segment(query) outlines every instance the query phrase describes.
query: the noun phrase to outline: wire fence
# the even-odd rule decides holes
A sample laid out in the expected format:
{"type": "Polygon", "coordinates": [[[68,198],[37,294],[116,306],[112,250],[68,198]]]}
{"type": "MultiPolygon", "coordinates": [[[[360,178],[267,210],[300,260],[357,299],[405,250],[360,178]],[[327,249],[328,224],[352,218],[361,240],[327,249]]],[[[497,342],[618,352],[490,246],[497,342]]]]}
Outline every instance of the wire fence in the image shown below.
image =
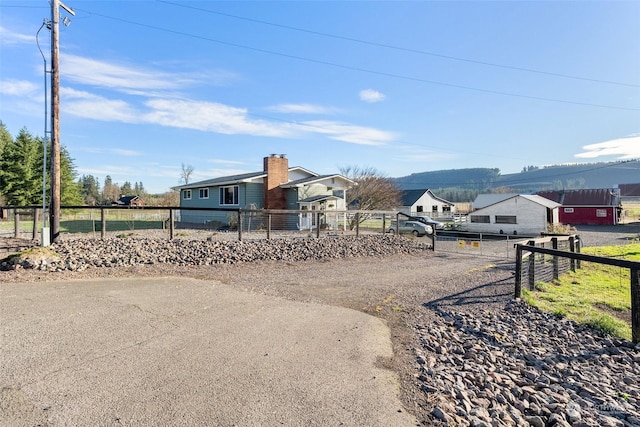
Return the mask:
{"type": "Polygon", "coordinates": [[[516,246],[515,297],[531,296],[535,304],[546,310],[590,324],[598,329],[630,339],[635,343],[640,342],[640,262],[635,261],[638,248],[638,243],[614,247],[598,255],[582,253],[579,236],[571,236],[563,238],[557,237],[531,240],[524,245],[520,244],[516,246]]]}
{"type": "MultiPolygon", "coordinates": [[[[335,211],[313,210],[268,210],[166,207],[76,206],[61,208],[60,225],[60,239],[78,239],[83,238],[96,239],[112,237],[149,237],[173,239],[247,240],[281,238],[316,238],[326,236],[383,233],[394,231],[393,224],[397,219],[397,213],[382,211],[335,211]]],[[[42,208],[32,207],[0,207],[3,214],[0,220],[0,236],[36,240],[41,239],[43,230],[47,231],[46,212],[43,219],[42,208]]],[[[419,236],[429,240],[433,242],[432,236],[419,236]]]]}
{"type": "Polygon", "coordinates": [[[436,233],[436,251],[476,256],[493,257],[511,259],[515,256],[515,252],[514,245],[529,240],[521,237],[517,239],[512,236],[506,235],[485,234],[479,233],[449,232],[445,231],[436,233]]]}

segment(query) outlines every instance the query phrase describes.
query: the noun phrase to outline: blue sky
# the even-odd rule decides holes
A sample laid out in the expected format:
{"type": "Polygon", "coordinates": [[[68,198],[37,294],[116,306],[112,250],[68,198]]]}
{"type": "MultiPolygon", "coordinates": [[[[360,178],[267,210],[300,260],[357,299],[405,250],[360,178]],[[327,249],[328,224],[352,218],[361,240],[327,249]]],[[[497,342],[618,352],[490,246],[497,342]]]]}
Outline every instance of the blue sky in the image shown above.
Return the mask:
{"type": "MultiPolygon", "coordinates": [[[[431,170],[476,167],[499,168],[502,173],[519,172],[525,166],[640,158],[640,1],[451,2],[395,1],[94,1],[64,0],[76,12],[68,27],[60,25],[61,140],[74,158],[78,173],[95,175],[102,182],[108,173],[116,183],[141,181],[149,192],[159,193],[179,184],[181,164],[193,165],[192,181],[262,169],[262,157],[272,153],[287,155],[291,166],[298,165],[322,174],[334,173],[344,166],[374,167],[391,178],[431,170]]],[[[35,135],[44,135],[44,63],[36,44],[36,33],[51,11],[48,1],[3,0],[0,6],[0,117],[14,137],[23,126],[35,135]]],[[[50,31],[40,30],[40,43],[49,61],[50,31]]]]}

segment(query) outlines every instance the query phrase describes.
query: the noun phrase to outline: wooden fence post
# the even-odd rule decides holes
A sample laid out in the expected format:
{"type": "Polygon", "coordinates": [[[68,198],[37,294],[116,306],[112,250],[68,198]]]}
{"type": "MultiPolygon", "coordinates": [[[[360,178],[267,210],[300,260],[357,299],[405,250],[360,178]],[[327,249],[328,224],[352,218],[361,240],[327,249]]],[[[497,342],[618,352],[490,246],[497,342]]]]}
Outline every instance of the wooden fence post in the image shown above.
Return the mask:
{"type": "Polygon", "coordinates": [[[384,234],[386,230],[386,215],[387,214],[383,213],[382,218],[382,233],[384,234]]]}
{"type": "Polygon", "coordinates": [[[270,212],[267,217],[267,240],[270,240],[272,217],[270,212]]]}
{"type": "Polygon", "coordinates": [[[19,238],[20,236],[20,231],[19,227],[20,221],[20,215],[17,209],[14,209],[14,236],[15,238],[19,238]]]}
{"type": "Polygon", "coordinates": [[[105,208],[103,207],[100,208],[101,212],[101,239],[105,239],[106,235],[106,219],[105,208]]]}
{"type": "Polygon", "coordinates": [[[173,209],[169,209],[169,228],[170,240],[173,240],[174,238],[174,226],[175,228],[174,221],[174,214],[173,209]]]}
{"type": "MultiPolygon", "coordinates": [[[[535,286],[535,253],[530,253],[529,259],[528,282],[529,290],[534,290],[535,286]]],[[[535,246],[535,241],[529,241],[528,245],[536,247],[535,246]]]]}
{"type": "Polygon", "coordinates": [[[37,234],[38,214],[38,208],[33,208],[32,213],[33,211],[33,219],[32,236],[32,240],[36,240],[37,238],[37,234]]]}
{"type": "MultiPolygon", "coordinates": [[[[577,236],[575,244],[575,251],[576,253],[580,253],[581,251],[581,240],[579,236],[577,236]]],[[[576,260],[576,268],[579,269],[581,268],[581,260],[577,259],[579,260],[576,260]]]]}
{"type": "Polygon", "coordinates": [[[317,210],[315,214],[316,216],[316,238],[319,238],[320,236],[320,225],[321,227],[320,220],[320,212],[318,211],[317,210]]]}
{"type": "Polygon", "coordinates": [[[522,248],[520,244],[516,244],[516,255],[515,278],[515,298],[521,298],[521,294],[522,264],[522,248]]]}
{"type": "Polygon", "coordinates": [[[631,291],[631,312],[632,340],[636,344],[640,342],[640,273],[640,269],[630,269],[631,291]]]}
{"type": "MultiPolygon", "coordinates": [[[[553,255],[552,259],[553,273],[553,279],[558,279],[559,277],[559,261],[558,256],[554,255],[553,255]]],[[[551,240],[552,244],[552,249],[557,250],[558,248],[558,241],[557,237],[553,237],[551,240]]]]}
{"type": "MultiPolygon", "coordinates": [[[[575,251],[575,237],[570,235],[569,240],[569,246],[570,252],[574,253],[575,251]]],[[[576,270],[576,261],[574,258],[570,258],[570,270],[573,272],[577,271],[576,270]]]]}
{"type": "Polygon", "coordinates": [[[238,241],[242,241],[242,229],[243,227],[242,214],[241,210],[238,210],[237,212],[237,216],[238,236],[238,241]]]}
{"type": "Polygon", "coordinates": [[[356,212],[356,237],[360,236],[359,235],[360,216],[360,212],[356,212]]]}

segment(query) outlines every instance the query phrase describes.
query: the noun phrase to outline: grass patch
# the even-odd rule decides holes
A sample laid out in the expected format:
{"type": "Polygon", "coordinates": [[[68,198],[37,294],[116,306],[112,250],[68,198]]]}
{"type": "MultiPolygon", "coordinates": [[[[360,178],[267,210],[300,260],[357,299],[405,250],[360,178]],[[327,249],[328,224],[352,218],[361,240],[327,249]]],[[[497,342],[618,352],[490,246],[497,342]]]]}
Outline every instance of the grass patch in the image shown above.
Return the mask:
{"type": "MultiPolygon", "coordinates": [[[[534,291],[526,291],[522,293],[524,301],[545,311],[564,316],[577,322],[587,324],[602,332],[630,340],[631,336],[630,318],[631,314],[630,273],[628,269],[586,262],[582,262],[581,268],[573,272],[568,272],[551,282],[537,282],[534,291]]],[[[627,259],[633,261],[640,261],[640,244],[634,243],[628,245],[603,247],[583,248],[582,253],[606,257],[627,259]]]]}

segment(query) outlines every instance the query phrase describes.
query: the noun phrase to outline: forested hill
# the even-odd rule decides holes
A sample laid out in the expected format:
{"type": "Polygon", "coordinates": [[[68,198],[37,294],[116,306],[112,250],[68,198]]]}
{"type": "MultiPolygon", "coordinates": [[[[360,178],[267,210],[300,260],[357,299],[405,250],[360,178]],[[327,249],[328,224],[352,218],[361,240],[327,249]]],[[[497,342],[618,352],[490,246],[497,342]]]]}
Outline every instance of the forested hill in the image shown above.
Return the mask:
{"type": "Polygon", "coordinates": [[[473,200],[478,193],[485,192],[497,192],[531,193],[543,190],[560,189],[613,188],[619,184],[632,183],[640,183],[640,160],[628,161],[548,166],[542,167],[528,166],[519,173],[501,175],[499,169],[491,168],[478,168],[443,170],[417,173],[394,179],[401,189],[427,189],[438,190],[436,194],[453,202],[473,200]]]}

